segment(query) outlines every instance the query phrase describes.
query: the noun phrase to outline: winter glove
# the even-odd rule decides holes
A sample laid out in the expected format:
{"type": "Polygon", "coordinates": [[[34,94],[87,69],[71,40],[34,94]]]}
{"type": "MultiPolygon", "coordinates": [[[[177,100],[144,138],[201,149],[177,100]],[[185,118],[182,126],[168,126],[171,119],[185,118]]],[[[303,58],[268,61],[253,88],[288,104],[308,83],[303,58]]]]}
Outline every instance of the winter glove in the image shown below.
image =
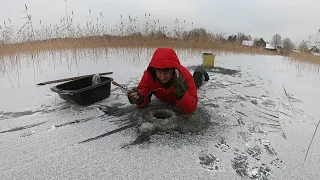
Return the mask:
{"type": "Polygon", "coordinates": [[[136,88],[134,88],[130,91],[129,91],[128,95],[128,99],[131,104],[139,104],[143,102],[143,96],[141,92],[136,88]],[[130,96],[131,92],[132,93],[135,92],[138,94],[138,99],[130,96]]]}
{"type": "Polygon", "coordinates": [[[180,76],[174,79],[174,92],[177,100],[181,100],[186,92],[187,92],[188,88],[187,82],[186,81],[184,77],[180,76]]]}

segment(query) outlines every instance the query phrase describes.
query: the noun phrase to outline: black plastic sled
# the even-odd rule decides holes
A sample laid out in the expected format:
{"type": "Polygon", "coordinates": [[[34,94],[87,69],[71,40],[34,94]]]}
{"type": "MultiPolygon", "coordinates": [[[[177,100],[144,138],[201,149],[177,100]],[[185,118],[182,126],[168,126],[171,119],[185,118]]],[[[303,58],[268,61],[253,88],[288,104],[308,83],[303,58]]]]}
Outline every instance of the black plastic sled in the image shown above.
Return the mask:
{"type": "Polygon", "coordinates": [[[61,98],[67,101],[75,103],[81,105],[89,105],[97,102],[107,98],[110,96],[111,90],[111,83],[113,80],[113,78],[107,77],[99,77],[100,82],[98,83],[93,83],[93,76],[83,78],[72,81],[71,81],[55,86],[51,88],[52,91],[58,93],[60,97],[61,98]]]}

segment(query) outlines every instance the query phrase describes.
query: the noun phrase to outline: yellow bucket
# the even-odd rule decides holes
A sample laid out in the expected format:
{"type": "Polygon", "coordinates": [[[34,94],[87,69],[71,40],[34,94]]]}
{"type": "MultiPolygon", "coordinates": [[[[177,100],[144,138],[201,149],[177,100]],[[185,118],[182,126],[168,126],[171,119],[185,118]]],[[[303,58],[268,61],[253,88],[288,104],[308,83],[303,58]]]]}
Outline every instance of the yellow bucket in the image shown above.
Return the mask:
{"type": "Polygon", "coordinates": [[[214,55],[211,53],[203,53],[202,56],[203,61],[202,64],[203,67],[214,67],[214,65],[215,55],[214,55]]]}

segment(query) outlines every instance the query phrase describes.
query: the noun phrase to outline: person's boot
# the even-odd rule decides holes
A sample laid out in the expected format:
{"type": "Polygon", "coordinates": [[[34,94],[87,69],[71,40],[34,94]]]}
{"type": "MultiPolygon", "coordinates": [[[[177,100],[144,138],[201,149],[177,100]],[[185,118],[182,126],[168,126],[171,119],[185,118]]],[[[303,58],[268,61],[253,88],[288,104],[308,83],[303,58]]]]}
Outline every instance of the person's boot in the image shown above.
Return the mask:
{"type": "Polygon", "coordinates": [[[196,86],[196,90],[197,89],[201,86],[203,81],[203,76],[204,78],[204,80],[207,81],[209,80],[209,76],[207,72],[206,72],[202,66],[198,66],[195,70],[193,74],[193,78],[196,86]]]}
{"type": "Polygon", "coordinates": [[[201,73],[201,76],[204,76],[204,80],[207,81],[209,80],[209,76],[205,69],[201,66],[198,66],[195,70],[194,74],[200,75],[201,73]]]}

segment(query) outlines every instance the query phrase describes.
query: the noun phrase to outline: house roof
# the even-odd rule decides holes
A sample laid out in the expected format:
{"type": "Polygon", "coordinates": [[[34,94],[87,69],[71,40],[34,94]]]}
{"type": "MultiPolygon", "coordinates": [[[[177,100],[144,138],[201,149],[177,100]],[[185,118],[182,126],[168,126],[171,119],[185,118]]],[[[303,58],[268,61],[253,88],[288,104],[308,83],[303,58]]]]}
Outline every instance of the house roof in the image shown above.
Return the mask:
{"type": "Polygon", "coordinates": [[[268,49],[276,49],[276,47],[274,45],[270,44],[267,43],[265,48],[268,49]]]}
{"type": "Polygon", "coordinates": [[[315,46],[310,46],[312,47],[308,48],[308,50],[312,50],[313,49],[317,50],[320,49],[315,46]]]}
{"type": "Polygon", "coordinates": [[[254,45],[254,41],[243,40],[242,45],[249,46],[253,46],[254,45]]]}

